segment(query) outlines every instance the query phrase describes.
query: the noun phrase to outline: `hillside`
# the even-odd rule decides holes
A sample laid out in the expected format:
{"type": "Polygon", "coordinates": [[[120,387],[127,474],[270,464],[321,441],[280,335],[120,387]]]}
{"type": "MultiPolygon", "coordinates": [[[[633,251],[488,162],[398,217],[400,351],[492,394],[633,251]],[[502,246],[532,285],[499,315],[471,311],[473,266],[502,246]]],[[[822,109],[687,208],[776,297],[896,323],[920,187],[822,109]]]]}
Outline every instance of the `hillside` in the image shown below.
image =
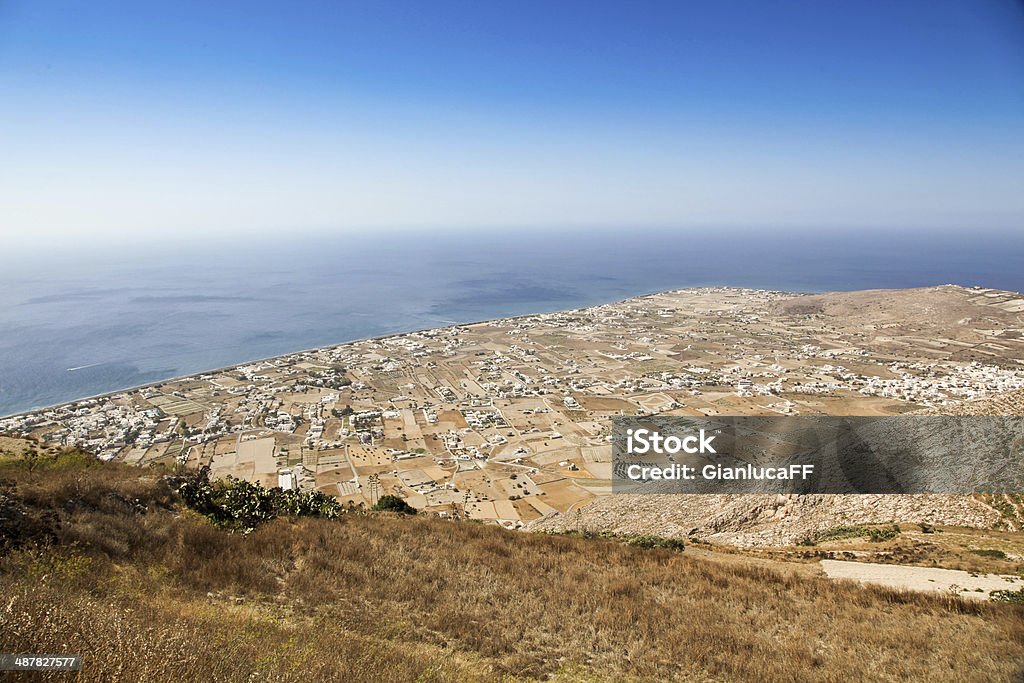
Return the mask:
{"type": "Polygon", "coordinates": [[[683,552],[629,546],[618,540],[517,533],[475,523],[347,512],[339,520],[278,518],[247,534],[226,532],[181,505],[167,470],[102,463],[80,453],[40,454],[30,468],[5,440],[8,455],[0,464],[0,526],[4,548],[0,566],[0,651],[83,653],[82,681],[197,680],[314,680],[435,681],[468,680],[859,680],[869,660],[871,680],[1017,680],[1024,671],[1024,612],[1020,607],[871,589],[827,581],[796,569],[783,572],[752,562],[710,560],[683,552]]]}

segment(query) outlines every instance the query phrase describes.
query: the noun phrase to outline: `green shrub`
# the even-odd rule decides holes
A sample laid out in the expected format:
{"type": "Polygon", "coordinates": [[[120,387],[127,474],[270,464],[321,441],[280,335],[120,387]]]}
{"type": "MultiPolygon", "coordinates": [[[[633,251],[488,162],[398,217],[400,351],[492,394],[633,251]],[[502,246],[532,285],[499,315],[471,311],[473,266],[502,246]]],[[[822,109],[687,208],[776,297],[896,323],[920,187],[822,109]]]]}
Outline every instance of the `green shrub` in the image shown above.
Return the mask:
{"type": "Polygon", "coordinates": [[[625,544],[627,545],[648,548],[659,548],[677,551],[682,551],[686,547],[682,540],[651,535],[637,535],[625,538],[625,544]]]}
{"type": "Polygon", "coordinates": [[[996,549],[974,549],[969,551],[975,555],[995,559],[1006,559],[1007,555],[1004,551],[996,549]]]}
{"type": "Polygon", "coordinates": [[[370,509],[376,511],[382,511],[413,515],[417,514],[417,510],[411,506],[403,499],[397,496],[391,495],[386,495],[381,497],[375,505],[370,509]]]}
{"type": "Polygon", "coordinates": [[[684,540],[644,534],[631,535],[610,531],[576,530],[567,530],[565,531],[542,531],[537,533],[571,537],[589,540],[613,540],[629,546],[645,548],[658,548],[679,551],[685,550],[684,540]]]}
{"type": "Polygon", "coordinates": [[[293,490],[283,490],[278,487],[266,488],[261,485],[229,476],[223,479],[211,482],[209,467],[205,466],[187,478],[177,488],[178,495],[187,506],[205,516],[221,527],[246,531],[251,530],[262,523],[283,515],[335,518],[343,512],[342,506],[334,499],[318,491],[304,492],[293,490]]]}
{"type": "Polygon", "coordinates": [[[990,594],[991,599],[996,602],[1000,602],[1016,604],[1024,604],[1024,588],[1013,591],[1009,590],[1002,590],[992,591],[990,594]]]}
{"type": "Polygon", "coordinates": [[[825,530],[802,539],[799,544],[805,546],[813,546],[823,542],[855,538],[866,538],[873,542],[883,542],[897,536],[900,532],[898,525],[893,524],[882,527],[875,527],[862,525],[854,526],[842,526],[825,530]]]}

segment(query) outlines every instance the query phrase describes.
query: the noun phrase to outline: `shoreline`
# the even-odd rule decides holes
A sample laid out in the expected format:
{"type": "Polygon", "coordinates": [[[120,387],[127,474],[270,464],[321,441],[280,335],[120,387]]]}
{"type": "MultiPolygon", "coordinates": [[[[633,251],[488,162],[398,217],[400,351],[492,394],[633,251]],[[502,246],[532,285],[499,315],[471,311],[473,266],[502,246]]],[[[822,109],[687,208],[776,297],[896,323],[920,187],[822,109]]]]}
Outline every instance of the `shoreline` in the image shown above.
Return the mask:
{"type": "MultiPolygon", "coordinates": [[[[720,286],[722,287],[699,287],[659,290],[633,295],[625,298],[572,308],[535,312],[510,316],[502,316],[446,325],[426,327],[369,336],[287,352],[280,354],[242,361],[229,365],[173,376],[147,383],[125,387],[13,413],[0,415],[0,420],[30,415],[46,411],[84,401],[107,398],[118,394],[132,392],[160,385],[168,382],[185,380],[205,374],[227,372],[245,365],[270,361],[310,352],[364,342],[380,340],[417,333],[490,323],[499,320],[513,320],[536,316],[570,312],[600,306],[617,304],[648,296],[689,289],[734,289],[739,290],[751,288],[720,286]]],[[[789,294],[800,295],[820,294],[822,292],[784,292],[789,294]]],[[[755,291],[784,291],[764,289],[755,291]]]]}
{"type": "MultiPolygon", "coordinates": [[[[0,420],[31,415],[80,402],[106,398],[119,394],[137,391],[170,382],[185,380],[206,374],[227,372],[249,364],[272,361],[300,354],[358,343],[387,339],[405,335],[489,323],[500,320],[515,320],[541,315],[564,313],[602,306],[619,304],[649,296],[687,290],[725,290],[774,292],[798,296],[809,296],[832,293],[828,292],[779,290],[729,286],[707,286],[703,287],[687,287],[650,291],[615,300],[571,308],[535,312],[509,316],[502,316],[446,325],[426,327],[375,335],[307,348],[259,358],[242,361],[225,366],[191,372],[137,385],[130,386],[7,414],[0,415],[0,420]]],[[[954,287],[969,291],[971,287],[949,283],[912,288],[880,288],[876,290],[851,290],[856,291],[902,291],[914,289],[927,289],[941,287],[954,287]]]]}

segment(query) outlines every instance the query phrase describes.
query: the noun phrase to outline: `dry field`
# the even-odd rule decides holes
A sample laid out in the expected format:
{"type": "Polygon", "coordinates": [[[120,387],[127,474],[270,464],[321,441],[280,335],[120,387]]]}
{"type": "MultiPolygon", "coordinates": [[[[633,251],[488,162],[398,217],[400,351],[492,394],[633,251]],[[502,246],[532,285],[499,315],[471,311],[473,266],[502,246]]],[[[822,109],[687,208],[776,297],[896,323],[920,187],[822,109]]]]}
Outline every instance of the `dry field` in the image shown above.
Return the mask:
{"type": "Polygon", "coordinates": [[[278,681],[629,680],[827,681],[902,680],[1013,681],[1024,675],[1024,612],[1021,608],[870,588],[777,570],[766,564],[722,563],[667,550],[632,547],[614,540],[516,533],[474,523],[351,513],[340,520],[277,519],[247,535],[222,532],[197,515],[182,510],[160,470],[132,468],[70,454],[28,468],[19,460],[0,461],[0,530],[5,548],[0,563],[0,652],[80,653],[86,658],[81,681],[278,681]]]}

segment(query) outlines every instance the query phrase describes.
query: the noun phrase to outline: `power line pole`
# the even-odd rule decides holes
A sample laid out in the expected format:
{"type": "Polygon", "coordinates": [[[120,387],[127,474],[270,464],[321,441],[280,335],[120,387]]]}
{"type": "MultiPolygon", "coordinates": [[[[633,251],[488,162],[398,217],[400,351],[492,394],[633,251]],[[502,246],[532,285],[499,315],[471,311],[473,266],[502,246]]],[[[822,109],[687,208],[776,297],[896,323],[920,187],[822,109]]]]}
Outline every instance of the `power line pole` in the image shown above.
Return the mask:
{"type": "Polygon", "coordinates": [[[377,473],[369,475],[368,481],[370,491],[371,506],[375,505],[378,502],[380,493],[379,476],[377,473]]]}

